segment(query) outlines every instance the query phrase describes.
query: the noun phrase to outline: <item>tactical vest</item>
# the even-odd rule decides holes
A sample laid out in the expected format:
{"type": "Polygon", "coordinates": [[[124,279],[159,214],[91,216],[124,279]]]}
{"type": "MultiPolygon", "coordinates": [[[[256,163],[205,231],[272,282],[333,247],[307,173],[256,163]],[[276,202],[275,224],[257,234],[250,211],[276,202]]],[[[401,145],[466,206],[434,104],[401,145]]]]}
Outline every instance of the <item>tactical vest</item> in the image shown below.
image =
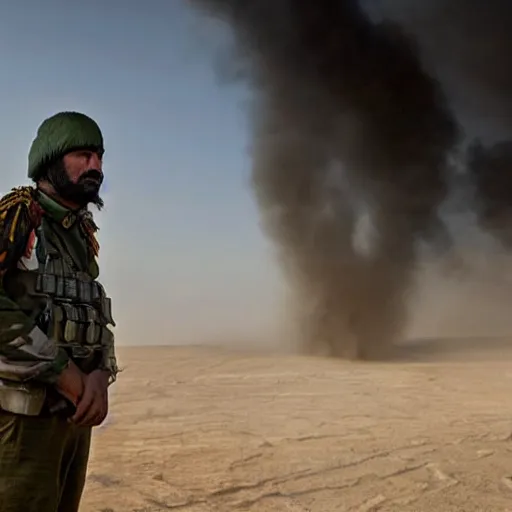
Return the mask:
{"type": "Polygon", "coordinates": [[[113,353],[113,334],[108,326],[115,326],[111,310],[111,299],[107,296],[103,287],[96,279],[98,273],[96,262],[92,260],[87,270],[80,263],[67,239],[68,235],[56,221],[43,217],[42,223],[36,231],[35,255],[37,260],[37,268],[33,270],[14,270],[7,273],[4,279],[4,288],[7,293],[27,314],[33,318],[41,329],[61,347],[67,350],[71,358],[80,365],[84,361],[97,365],[111,357],[115,366],[115,357],[113,353]]]}

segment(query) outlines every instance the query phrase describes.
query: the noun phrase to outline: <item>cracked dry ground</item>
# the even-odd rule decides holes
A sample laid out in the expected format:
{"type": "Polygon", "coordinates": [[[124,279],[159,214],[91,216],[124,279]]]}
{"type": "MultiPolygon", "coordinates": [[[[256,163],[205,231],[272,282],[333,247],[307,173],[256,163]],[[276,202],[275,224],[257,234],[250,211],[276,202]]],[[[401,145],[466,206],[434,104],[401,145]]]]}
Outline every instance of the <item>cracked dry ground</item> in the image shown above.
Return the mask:
{"type": "Polygon", "coordinates": [[[512,349],[477,353],[467,360],[447,355],[398,363],[365,364],[297,357],[252,356],[211,349],[163,348],[121,349],[120,358],[125,370],[114,388],[109,423],[95,431],[92,457],[82,512],[152,512],[163,511],[198,512],[257,512],[280,511],[305,512],[374,511],[512,511],[512,398],[512,349]]]}

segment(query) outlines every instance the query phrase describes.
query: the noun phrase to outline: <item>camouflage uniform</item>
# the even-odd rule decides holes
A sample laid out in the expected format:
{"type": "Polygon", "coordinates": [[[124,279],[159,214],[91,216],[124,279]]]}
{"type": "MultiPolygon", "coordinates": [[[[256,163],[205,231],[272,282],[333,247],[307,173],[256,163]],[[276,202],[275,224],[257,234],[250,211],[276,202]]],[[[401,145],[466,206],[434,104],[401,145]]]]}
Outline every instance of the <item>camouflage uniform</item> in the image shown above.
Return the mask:
{"type": "MultiPolygon", "coordinates": [[[[118,371],[114,349],[114,337],[108,325],[115,325],[111,313],[110,300],[98,280],[96,226],[88,209],[72,211],[64,207],[35,187],[19,187],[0,199],[0,270],[2,277],[0,294],[0,512],[77,512],[85,480],[91,436],[91,427],[79,427],[67,421],[75,409],[55,391],[54,383],[71,358],[86,374],[99,368],[110,372],[110,383],[114,381],[118,371]]],[[[92,119],[77,113],[61,113],[45,121],[40,127],[29,156],[29,175],[35,182],[45,165],[69,151],[83,148],[103,150],[103,139],[99,128],[92,119]]]]}

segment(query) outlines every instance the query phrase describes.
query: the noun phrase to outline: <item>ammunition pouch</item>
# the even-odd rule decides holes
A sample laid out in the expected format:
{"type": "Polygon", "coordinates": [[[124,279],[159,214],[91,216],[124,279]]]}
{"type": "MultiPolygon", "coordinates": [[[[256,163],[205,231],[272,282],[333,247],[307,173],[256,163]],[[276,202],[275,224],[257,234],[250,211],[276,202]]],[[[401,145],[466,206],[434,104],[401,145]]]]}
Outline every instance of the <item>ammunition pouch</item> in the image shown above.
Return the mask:
{"type": "Polygon", "coordinates": [[[50,297],[54,303],[58,303],[78,305],[89,305],[99,313],[98,317],[105,325],[110,324],[116,326],[112,316],[111,303],[111,299],[107,297],[103,286],[99,282],[77,277],[66,277],[58,275],[38,272],[34,288],[35,293],[50,297]]]}
{"type": "Polygon", "coordinates": [[[103,286],[99,282],[73,277],[62,277],[58,275],[46,274],[38,274],[35,292],[49,297],[50,319],[49,332],[50,336],[63,346],[70,349],[72,358],[77,360],[88,358],[96,351],[102,352],[114,343],[114,336],[108,325],[115,325],[111,311],[111,299],[106,296],[103,286]]]}
{"type": "Polygon", "coordinates": [[[39,304],[39,309],[46,319],[48,330],[48,337],[61,346],[69,348],[72,352],[72,357],[81,358],[89,357],[93,351],[102,351],[113,344],[114,335],[107,325],[115,326],[111,308],[111,299],[107,297],[103,286],[99,283],[81,275],[65,276],[36,271],[18,271],[15,275],[11,275],[6,284],[12,297],[23,307],[29,311],[34,309],[34,304],[39,304]]]}
{"type": "MultiPolygon", "coordinates": [[[[109,371],[115,376],[118,370],[114,350],[114,335],[108,326],[116,326],[112,315],[111,300],[106,294],[104,287],[86,272],[77,271],[63,258],[49,250],[51,243],[39,257],[39,270],[29,270],[13,269],[6,273],[3,280],[4,288],[9,297],[17,303],[21,310],[31,317],[53,346],[54,350],[44,343],[44,338],[35,331],[24,337],[27,344],[16,341],[16,349],[23,350],[28,358],[36,352],[50,358],[54,351],[63,348],[78,365],[81,361],[92,372],[92,360],[96,367],[109,371]],[[45,345],[45,350],[37,350],[36,345],[41,346],[45,345]]],[[[0,370],[0,378],[11,379],[7,371],[4,375],[0,370]]],[[[12,357],[17,361],[19,357],[12,357]]]]}
{"type": "Polygon", "coordinates": [[[113,334],[108,328],[100,316],[100,314],[94,307],[84,304],[72,304],[61,302],[55,302],[52,306],[52,336],[65,345],[71,346],[75,357],[88,357],[92,349],[99,349],[113,342],[113,334]]]}

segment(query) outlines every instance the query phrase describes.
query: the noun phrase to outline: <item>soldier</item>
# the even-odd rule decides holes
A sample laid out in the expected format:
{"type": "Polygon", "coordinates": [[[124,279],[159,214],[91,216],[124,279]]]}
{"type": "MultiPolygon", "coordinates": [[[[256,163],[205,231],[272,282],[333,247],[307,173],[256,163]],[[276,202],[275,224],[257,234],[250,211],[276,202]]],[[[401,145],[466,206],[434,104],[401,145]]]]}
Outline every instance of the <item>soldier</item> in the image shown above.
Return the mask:
{"type": "Polygon", "coordinates": [[[0,508],[4,512],[77,512],[85,481],[92,427],[102,424],[108,412],[108,388],[118,373],[114,349],[114,337],[108,325],[114,326],[109,299],[98,280],[96,225],[88,208],[88,204],[104,205],[99,193],[103,179],[102,160],[104,151],[103,136],[95,121],[83,114],[72,112],[61,112],[45,120],[40,126],[29,152],[28,175],[35,185],[15,188],[0,200],[0,508]]]}

